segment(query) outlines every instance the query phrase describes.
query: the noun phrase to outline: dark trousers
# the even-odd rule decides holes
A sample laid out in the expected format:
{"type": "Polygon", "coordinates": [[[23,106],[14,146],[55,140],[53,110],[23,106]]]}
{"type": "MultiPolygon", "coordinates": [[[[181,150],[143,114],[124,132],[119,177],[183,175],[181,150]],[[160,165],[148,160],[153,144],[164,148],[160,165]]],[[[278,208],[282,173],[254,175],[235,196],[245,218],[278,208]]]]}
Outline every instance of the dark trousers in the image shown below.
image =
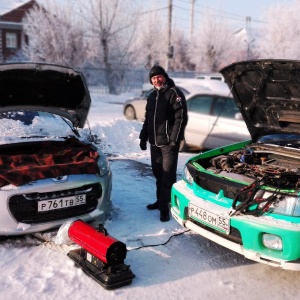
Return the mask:
{"type": "Polygon", "coordinates": [[[172,186],[176,181],[176,175],[178,159],[179,147],[175,146],[168,146],[158,147],[151,145],[151,162],[153,174],[156,179],[156,193],[157,199],[159,203],[159,211],[169,211],[169,204],[171,200],[171,192],[172,186]]]}

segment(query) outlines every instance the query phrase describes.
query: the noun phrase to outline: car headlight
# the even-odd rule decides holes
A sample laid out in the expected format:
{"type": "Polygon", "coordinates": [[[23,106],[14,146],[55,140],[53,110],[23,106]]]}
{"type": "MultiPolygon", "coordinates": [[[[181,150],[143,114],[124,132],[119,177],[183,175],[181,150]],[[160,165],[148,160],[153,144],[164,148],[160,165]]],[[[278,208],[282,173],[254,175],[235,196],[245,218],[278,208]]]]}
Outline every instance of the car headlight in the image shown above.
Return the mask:
{"type": "Polygon", "coordinates": [[[186,165],[185,166],[183,170],[182,179],[187,183],[191,185],[193,184],[193,178],[188,169],[186,165]]]}
{"type": "Polygon", "coordinates": [[[100,172],[100,176],[102,176],[108,172],[109,170],[109,163],[105,155],[101,152],[99,152],[100,156],[98,160],[98,165],[100,172]]]}
{"type": "MultiPolygon", "coordinates": [[[[270,206],[268,208],[268,212],[270,212],[278,214],[294,216],[300,216],[300,204],[299,197],[296,195],[288,195],[277,193],[276,194],[276,200],[271,202],[270,206]]],[[[268,200],[266,199],[274,194],[274,193],[268,191],[264,191],[262,196],[259,196],[262,198],[268,200]]],[[[261,209],[266,205],[267,201],[266,202],[262,201],[257,208],[261,209]]]]}

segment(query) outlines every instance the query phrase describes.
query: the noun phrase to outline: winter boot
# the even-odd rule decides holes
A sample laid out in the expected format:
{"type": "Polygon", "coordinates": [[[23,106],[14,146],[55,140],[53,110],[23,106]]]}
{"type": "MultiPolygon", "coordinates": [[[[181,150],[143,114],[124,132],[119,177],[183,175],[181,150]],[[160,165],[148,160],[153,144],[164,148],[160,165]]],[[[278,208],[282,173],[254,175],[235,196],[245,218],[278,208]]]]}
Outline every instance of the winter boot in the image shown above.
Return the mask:
{"type": "Polygon", "coordinates": [[[166,222],[170,220],[169,211],[161,211],[160,214],[160,221],[162,222],[166,222]]]}
{"type": "Polygon", "coordinates": [[[155,202],[152,204],[147,205],[147,209],[152,210],[159,209],[159,205],[157,200],[156,202],[155,202]]]}

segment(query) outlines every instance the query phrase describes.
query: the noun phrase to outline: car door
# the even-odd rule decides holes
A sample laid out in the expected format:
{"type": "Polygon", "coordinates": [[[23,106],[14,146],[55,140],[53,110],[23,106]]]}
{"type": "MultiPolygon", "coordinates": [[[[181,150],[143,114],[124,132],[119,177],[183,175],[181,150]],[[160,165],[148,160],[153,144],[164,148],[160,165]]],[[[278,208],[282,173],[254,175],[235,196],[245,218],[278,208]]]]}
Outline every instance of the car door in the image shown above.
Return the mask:
{"type": "Polygon", "coordinates": [[[206,140],[205,145],[208,148],[214,148],[223,146],[241,141],[246,140],[251,138],[248,130],[245,123],[242,118],[238,108],[233,98],[216,96],[214,99],[211,112],[212,115],[210,121],[210,131],[206,140]]]}
{"type": "Polygon", "coordinates": [[[185,140],[186,144],[191,145],[202,147],[202,146],[205,141],[210,128],[211,120],[211,114],[210,116],[212,104],[214,99],[212,95],[195,95],[190,97],[187,101],[188,117],[188,121],[187,125],[185,129],[185,140]]]}

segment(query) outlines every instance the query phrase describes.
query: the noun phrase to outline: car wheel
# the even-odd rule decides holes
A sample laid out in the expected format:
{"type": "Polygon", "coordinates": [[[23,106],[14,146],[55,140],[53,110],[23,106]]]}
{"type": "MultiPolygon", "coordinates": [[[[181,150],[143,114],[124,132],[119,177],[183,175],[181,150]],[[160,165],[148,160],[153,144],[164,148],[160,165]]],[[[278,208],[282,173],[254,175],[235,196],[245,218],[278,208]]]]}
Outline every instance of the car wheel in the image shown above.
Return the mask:
{"type": "Polygon", "coordinates": [[[130,120],[134,120],[136,119],[136,115],[135,110],[133,107],[133,106],[130,105],[126,107],[124,113],[124,114],[126,118],[126,119],[130,120]]]}

